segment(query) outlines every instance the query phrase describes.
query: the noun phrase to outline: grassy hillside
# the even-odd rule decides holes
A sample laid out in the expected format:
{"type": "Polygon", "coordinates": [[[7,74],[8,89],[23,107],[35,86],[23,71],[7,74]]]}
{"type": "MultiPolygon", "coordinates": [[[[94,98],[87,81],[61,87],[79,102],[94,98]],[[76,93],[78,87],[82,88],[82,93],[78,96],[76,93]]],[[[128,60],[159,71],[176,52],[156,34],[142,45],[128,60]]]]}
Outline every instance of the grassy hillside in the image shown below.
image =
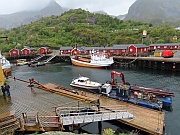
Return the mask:
{"type": "Polygon", "coordinates": [[[180,31],[175,31],[174,27],[167,25],[156,27],[152,27],[152,24],[144,23],[128,20],[123,21],[116,18],[113,18],[107,15],[90,13],[81,9],[74,9],[76,10],[71,10],[64,13],[59,16],[54,16],[43,18],[40,20],[30,24],[15,28],[11,30],[0,30],[0,36],[8,36],[8,45],[6,44],[5,39],[1,38],[0,41],[1,51],[7,51],[12,48],[18,48],[20,49],[25,46],[34,47],[44,46],[48,46],[54,48],[58,48],[61,46],[74,46],[76,43],[80,46],[110,46],[114,44],[137,44],[142,43],[142,34],[143,30],[147,30],[148,34],[147,38],[144,39],[144,43],[148,45],[148,44],[153,43],[164,43],[173,42],[173,36],[180,36],[180,31]]]}

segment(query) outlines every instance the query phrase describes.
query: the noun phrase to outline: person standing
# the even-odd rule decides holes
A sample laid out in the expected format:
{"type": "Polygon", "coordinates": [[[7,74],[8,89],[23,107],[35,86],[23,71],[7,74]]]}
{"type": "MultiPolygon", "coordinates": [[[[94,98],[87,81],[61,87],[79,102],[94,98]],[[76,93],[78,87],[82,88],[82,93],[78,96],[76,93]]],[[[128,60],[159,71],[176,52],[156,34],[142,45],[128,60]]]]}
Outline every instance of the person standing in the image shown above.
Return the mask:
{"type": "Polygon", "coordinates": [[[1,86],[1,89],[4,97],[4,99],[6,95],[5,94],[5,90],[4,86],[1,86]]]}
{"type": "Polygon", "coordinates": [[[6,91],[8,96],[10,97],[10,86],[8,84],[4,83],[4,85],[5,91],[6,91]]]}

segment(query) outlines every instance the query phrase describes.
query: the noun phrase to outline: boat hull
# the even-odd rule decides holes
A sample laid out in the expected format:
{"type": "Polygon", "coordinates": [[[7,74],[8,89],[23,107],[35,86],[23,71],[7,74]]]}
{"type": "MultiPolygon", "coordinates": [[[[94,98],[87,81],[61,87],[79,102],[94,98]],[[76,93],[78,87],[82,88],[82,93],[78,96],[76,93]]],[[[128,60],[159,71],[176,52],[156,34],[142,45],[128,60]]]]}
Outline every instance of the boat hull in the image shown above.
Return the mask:
{"type": "Polygon", "coordinates": [[[90,63],[76,60],[73,58],[71,58],[71,61],[73,65],[78,66],[84,67],[95,68],[102,68],[106,67],[111,66],[112,63],[108,64],[94,63],[90,63]]]}
{"type": "Polygon", "coordinates": [[[22,63],[17,63],[17,67],[18,66],[28,65],[28,62],[20,62],[22,63]]]}
{"type": "Polygon", "coordinates": [[[86,89],[96,90],[100,88],[98,85],[98,87],[96,86],[86,86],[88,85],[84,86],[86,85],[73,84],[72,83],[69,85],[74,87],[86,89]]]}

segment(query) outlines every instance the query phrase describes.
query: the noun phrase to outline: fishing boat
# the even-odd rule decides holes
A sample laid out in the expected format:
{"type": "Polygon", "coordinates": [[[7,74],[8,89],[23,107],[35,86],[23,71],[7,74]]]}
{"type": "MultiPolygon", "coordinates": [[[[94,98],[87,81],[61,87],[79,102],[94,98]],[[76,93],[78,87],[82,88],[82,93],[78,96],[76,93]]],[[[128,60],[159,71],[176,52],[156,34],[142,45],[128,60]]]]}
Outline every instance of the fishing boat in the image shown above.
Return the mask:
{"type": "Polygon", "coordinates": [[[110,97],[125,101],[131,103],[139,105],[147,108],[156,109],[161,109],[172,110],[172,96],[174,96],[174,93],[167,90],[159,89],[155,88],[151,88],[134,85],[130,85],[129,83],[125,82],[124,75],[125,74],[114,71],[112,71],[111,74],[111,81],[105,83],[101,88],[99,92],[110,97]],[[116,75],[122,79],[122,83],[121,84],[115,81],[115,79],[114,75],[116,75]]]}
{"type": "Polygon", "coordinates": [[[156,96],[158,100],[163,102],[163,108],[170,108],[171,110],[172,106],[172,97],[174,97],[174,93],[168,90],[165,90],[157,88],[152,88],[146,87],[135,85],[131,85],[131,91],[133,92],[137,92],[144,93],[152,95],[150,96],[156,95],[156,96]]]}
{"type": "Polygon", "coordinates": [[[79,77],[73,80],[72,81],[70,85],[76,87],[87,89],[99,89],[102,85],[102,84],[97,82],[91,81],[88,77],[80,76],[79,77]]]}
{"type": "Polygon", "coordinates": [[[32,61],[31,60],[28,64],[28,66],[32,67],[45,66],[47,64],[44,62],[32,61]]]}
{"type": "Polygon", "coordinates": [[[114,62],[113,57],[109,57],[107,54],[103,53],[95,52],[93,50],[90,56],[90,57],[75,56],[71,56],[71,61],[73,65],[78,66],[84,67],[97,68],[101,68],[111,66],[114,62]]]}
{"type": "Polygon", "coordinates": [[[124,85],[114,86],[110,84],[107,83],[105,84],[101,87],[100,92],[101,93],[109,97],[113,98],[130,103],[138,105],[144,107],[152,109],[161,110],[162,110],[162,105],[163,105],[162,101],[158,101],[156,97],[153,98],[153,100],[151,100],[146,96],[141,93],[133,93],[130,91],[130,87],[129,85],[125,85],[124,83],[124,85]]]}

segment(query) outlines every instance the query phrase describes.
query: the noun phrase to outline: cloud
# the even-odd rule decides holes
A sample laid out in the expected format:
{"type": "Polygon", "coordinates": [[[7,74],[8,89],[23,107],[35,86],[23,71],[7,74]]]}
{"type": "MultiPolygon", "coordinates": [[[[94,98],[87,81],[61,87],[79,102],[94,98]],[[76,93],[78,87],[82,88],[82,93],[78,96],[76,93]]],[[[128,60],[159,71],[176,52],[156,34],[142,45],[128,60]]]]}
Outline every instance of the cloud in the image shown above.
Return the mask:
{"type": "Polygon", "coordinates": [[[76,8],[80,8],[91,11],[92,12],[102,10],[106,12],[111,15],[120,15],[125,14],[127,13],[129,8],[136,0],[123,0],[125,1],[119,0],[74,0],[74,2],[71,1],[73,0],[56,0],[62,7],[66,7],[74,9],[76,8]]]}
{"type": "MultiPolygon", "coordinates": [[[[62,7],[66,7],[70,9],[83,8],[81,9],[87,10],[91,12],[102,10],[111,15],[120,15],[125,14],[127,13],[129,8],[136,0],[96,0],[54,0],[62,7]]],[[[2,0],[0,6],[0,14],[8,14],[21,11],[32,10],[39,10],[46,6],[51,0],[2,0]]]]}
{"type": "Polygon", "coordinates": [[[32,10],[42,9],[44,7],[48,4],[50,0],[3,0],[2,2],[1,0],[0,9],[0,14],[8,14],[21,11],[32,10]]]}

